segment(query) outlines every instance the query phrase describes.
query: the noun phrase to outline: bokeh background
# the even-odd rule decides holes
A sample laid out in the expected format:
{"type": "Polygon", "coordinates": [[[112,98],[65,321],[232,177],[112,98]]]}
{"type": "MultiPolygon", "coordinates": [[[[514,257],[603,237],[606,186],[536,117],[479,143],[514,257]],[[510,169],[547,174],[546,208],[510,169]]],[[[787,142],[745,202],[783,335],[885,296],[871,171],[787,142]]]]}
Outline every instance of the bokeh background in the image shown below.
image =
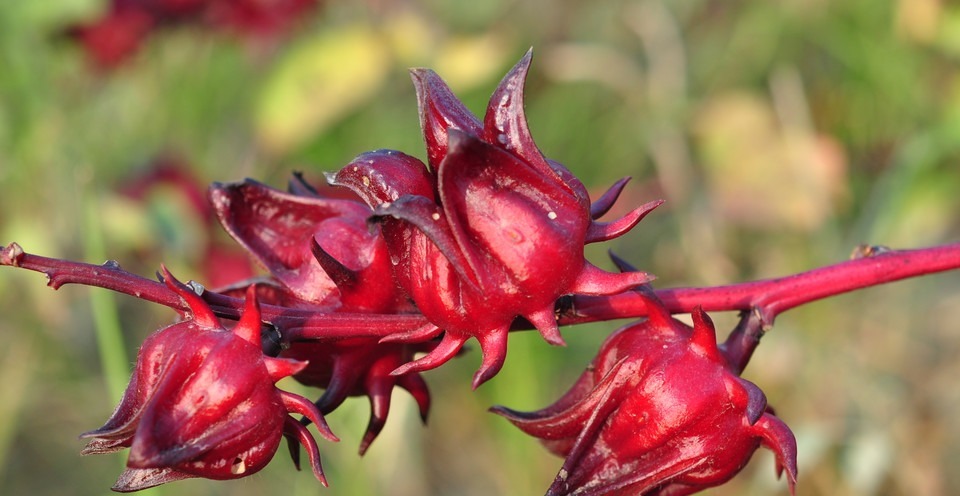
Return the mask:
{"type": "MultiPolygon", "coordinates": [[[[606,248],[659,276],[657,286],[710,285],[783,275],[843,260],[859,242],[904,248],[958,241],[960,228],[960,4],[946,0],[590,0],[405,0],[327,1],[278,37],[254,40],[202,25],[183,25],[153,32],[134,56],[112,70],[98,69],[63,32],[65,26],[98,18],[108,5],[102,0],[5,1],[0,9],[0,243],[16,241],[33,253],[96,262],[114,258],[130,271],[150,276],[162,261],[183,278],[211,278],[203,253],[227,239],[198,215],[181,188],[160,182],[134,198],[129,187],[160,155],[186,162],[198,185],[253,177],[281,189],[294,169],[315,181],[363,151],[387,147],[424,157],[408,66],[434,68],[477,114],[502,75],[532,45],[535,56],[526,92],[530,128],[545,154],[567,165],[596,193],[623,175],[633,176],[618,211],[659,196],[668,202],[626,237],[587,250],[589,258],[607,269],[606,248]]],[[[960,493],[960,274],[952,273],[861,291],[782,314],[746,371],[796,433],[800,444],[799,495],[943,495],[960,493]]],[[[508,364],[496,378],[473,393],[468,381],[479,360],[476,350],[426,375],[435,399],[428,428],[421,427],[411,398],[397,392],[386,429],[362,460],[355,452],[369,413],[366,399],[353,399],[328,417],[343,442],[320,444],[331,489],[292,468],[283,449],[262,473],[234,482],[185,481],[144,494],[433,495],[542,494],[562,463],[502,419],[485,412],[492,403],[530,411],[546,405],[567,389],[617,322],[564,329],[568,348],[551,348],[532,332],[512,336],[508,364]]],[[[79,433],[99,426],[111,413],[140,340],[175,316],[164,308],[90,288],[48,289],[39,274],[0,268],[0,493],[7,495],[106,495],[123,465],[124,455],[80,458],[79,433]],[[121,330],[122,370],[111,372],[96,335],[115,326],[121,330]]],[[[760,451],[741,475],[712,495],[787,495],[785,482],[774,480],[772,456],[760,451]]],[[[316,398],[320,394],[286,382],[284,386],[316,398]]],[[[714,316],[728,330],[735,317],[714,316]]]]}

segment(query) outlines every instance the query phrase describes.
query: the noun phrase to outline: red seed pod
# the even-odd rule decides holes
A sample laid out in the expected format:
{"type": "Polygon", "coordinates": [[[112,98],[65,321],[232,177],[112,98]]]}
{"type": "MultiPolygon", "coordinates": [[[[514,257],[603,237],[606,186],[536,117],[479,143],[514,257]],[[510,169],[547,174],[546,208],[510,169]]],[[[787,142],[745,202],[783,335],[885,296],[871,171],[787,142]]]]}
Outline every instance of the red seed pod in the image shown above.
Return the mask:
{"type": "MultiPolygon", "coordinates": [[[[386,246],[377,227],[371,229],[366,220],[372,212],[366,205],[355,200],[322,197],[298,176],[290,185],[291,193],[284,193],[251,180],[228,184],[214,184],[209,191],[210,201],[226,230],[271,272],[272,278],[257,286],[262,301],[285,306],[331,311],[386,313],[413,311],[412,307],[394,281],[386,246]]],[[[418,403],[421,418],[426,419],[430,403],[429,392],[423,378],[415,372],[391,376],[393,370],[412,360],[415,353],[432,351],[437,342],[411,344],[379,343],[373,338],[356,338],[333,341],[297,341],[280,351],[281,357],[310,362],[293,377],[305,385],[326,389],[316,405],[323,415],[332,412],[349,396],[367,395],[371,404],[371,418],[359,448],[362,455],[382,429],[388,414],[392,390],[396,385],[410,392],[418,403]]],[[[222,292],[236,294],[232,287],[222,292]]]]}
{"type": "Polygon", "coordinates": [[[652,279],[645,273],[610,274],[584,261],[583,244],[610,239],[628,231],[660,202],[647,203],[614,223],[595,222],[615,200],[626,181],[620,181],[592,207],[582,184],[560,164],[545,159],[529,134],[523,108],[523,85],[532,56],[529,52],[502,80],[490,101],[483,122],[472,115],[434,72],[423,69],[412,70],[430,166],[397,151],[382,150],[363,154],[330,178],[330,183],[349,187],[374,208],[391,256],[397,281],[432,324],[418,331],[388,337],[392,341],[419,341],[443,334],[442,343],[430,354],[398,369],[397,373],[435,368],[456,354],[470,336],[479,339],[484,362],[474,377],[474,388],[496,374],[504,362],[508,330],[517,316],[529,320],[551,344],[563,344],[553,311],[556,299],[565,294],[614,294],[652,279]]]}
{"type": "Polygon", "coordinates": [[[234,479],[252,474],[263,468],[274,455],[283,435],[294,437],[307,449],[314,475],[326,486],[317,445],[311,433],[286,413],[300,413],[318,425],[320,434],[328,440],[337,441],[314,404],[303,397],[277,389],[274,382],[303,370],[307,362],[263,356],[260,339],[261,319],[254,288],[250,287],[242,317],[232,330],[225,329],[204,300],[164,269],[164,281],[168,288],[178,294],[190,308],[189,318],[159,330],[148,338],[141,347],[134,373],[120,404],[104,426],[80,436],[91,439],[82,454],[100,454],[130,447],[127,465],[113,489],[122,492],[130,492],[185,478],[234,479]]]}
{"type": "Polygon", "coordinates": [[[785,470],[792,494],[796,480],[796,441],[790,429],[767,408],[765,395],[755,385],[735,375],[718,348],[713,324],[705,313],[696,309],[692,328],[671,317],[658,301],[648,298],[649,320],[620,329],[605,341],[595,359],[569,392],[554,404],[536,412],[518,412],[502,407],[492,408],[526,433],[540,439],[551,452],[567,458],[547,494],[552,495],[606,495],[610,494],[672,496],[689,494],[724,483],[738,473],[761,444],[776,454],[778,475],[785,470]]]}

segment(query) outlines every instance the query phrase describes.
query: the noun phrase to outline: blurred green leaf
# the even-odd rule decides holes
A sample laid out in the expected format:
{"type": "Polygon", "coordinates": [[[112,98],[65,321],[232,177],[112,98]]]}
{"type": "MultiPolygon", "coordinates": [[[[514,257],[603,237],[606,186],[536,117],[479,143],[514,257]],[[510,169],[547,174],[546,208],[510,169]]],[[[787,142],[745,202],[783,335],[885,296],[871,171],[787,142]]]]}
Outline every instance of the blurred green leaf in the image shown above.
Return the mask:
{"type": "Polygon", "coordinates": [[[332,29],[302,41],[280,61],[260,95],[256,118],[257,137],[263,146],[274,153],[282,154],[290,151],[311,137],[323,132],[326,128],[364,102],[382,86],[392,66],[390,50],[381,37],[368,26],[354,24],[332,29]]]}

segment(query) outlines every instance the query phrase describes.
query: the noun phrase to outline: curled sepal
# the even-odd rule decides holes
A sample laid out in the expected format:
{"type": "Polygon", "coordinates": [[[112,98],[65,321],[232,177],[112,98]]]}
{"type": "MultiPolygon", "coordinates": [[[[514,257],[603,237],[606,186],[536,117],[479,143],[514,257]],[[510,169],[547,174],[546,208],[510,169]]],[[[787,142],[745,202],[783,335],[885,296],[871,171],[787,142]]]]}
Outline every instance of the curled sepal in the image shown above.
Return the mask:
{"type": "Polygon", "coordinates": [[[768,413],[764,413],[754,426],[760,436],[762,445],[774,453],[776,461],[775,473],[779,476],[785,471],[791,495],[795,494],[798,470],[797,463],[797,444],[795,436],[786,424],[780,418],[768,413]]]}
{"type": "MultiPolygon", "coordinates": [[[[297,397],[298,412],[304,414],[303,424],[318,423],[321,433],[332,435],[326,425],[316,422],[320,413],[329,413],[342,404],[345,399],[351,396],[368,396],[371,404],[371,416],[360,447],[361,455],[367,450],[385,424],[389,412],[390,396],[395,385],[410,392],[417,403],[421,417],[425,420],[430,404],[429,391],[421,376],[415,372],[399,375],[390,374],[394,369],[411,361],[416,353],[430,352],[437,345],[436,341],[417,343],[384,343],[372,338],[359,338],[327,342],[296,341],[287,349],[281,352],[281,356],[296,360],[310,359],[310,363],[304,370],[295,375],[295,379],[304,384],[325,389],[323,395],[308,409],[302,398],[297,397]]],[[[294,445],[290,445],[294,461],[298,460],[300,450],[294,445]]],[[[288,410],[293,410],[293,404],[288,404],[288,410]]]]}
{"type": "Polygon", "coordinates": [[[653,281],[656,277],[645,272],[610,273],[600,269],[588,262],[585,262],[582,270],[578,275],[571,288],[571,293],[594,295],[617,294],[653,281]]]}
{"type": "Polygon", "coordinates": [[[609,211],[617,200],[622,192],[624,188],[631,178],[625,177],[618,180],[605,192],[595,201],[590,205],[590,215],[592,219],[597,220],[609,211]]]}
{"type": "Polygon", "coordinates": [[[602,222],[592,221],[588,229],[585,240],[586,243],[591,243],[610,240],[620,236],[628,232],[634,227],[648,214],[656,208],[665,202],[662,200],[656,200],[644,204],[617,220],[610,222],[602,222]]]}
{"type": "Polygon", "coordinates": [[[200,295],[193,287],[185,285],[174,277],[165,266],[161,266],[161,273],[164,284],[172,291],[182,298],[189,308],[191,313],[190,317],[198,326],[212,328],[219,327],[219,320],[200,295]]]}
{"type": "Polygon", "coordinates": [[[455,333],[447,331],[437,346],[428,354],[414,361],[409,362],[392,370],[391,375],[398,376],[415,372],[420,372],[432,369],[437,367],[448,361],[459,353],[469,336],[455,333]]]}
{"type": "MultiPolygon", "coordinates": [[[[315,440],[309,432],[307,428],[292,418],[287,417],[284,422],[284,434],[295,440],[306,449],[311,466],[312,471],[315,477],[323,486],[327,487],[328,483],[323,471],[318,446],[315,440]]],[[[297,467],[299,470],[299,463],[297,467]]]]}
{"type": "Polygon", "coordinates": [[[316,425],[321,436],[332,442],[339,442],[339,438],[333,433],[322,414],[313,403],[301,396],[284,391],[280,391],[282,401],[288,412],[301,414],[316,425]]]}

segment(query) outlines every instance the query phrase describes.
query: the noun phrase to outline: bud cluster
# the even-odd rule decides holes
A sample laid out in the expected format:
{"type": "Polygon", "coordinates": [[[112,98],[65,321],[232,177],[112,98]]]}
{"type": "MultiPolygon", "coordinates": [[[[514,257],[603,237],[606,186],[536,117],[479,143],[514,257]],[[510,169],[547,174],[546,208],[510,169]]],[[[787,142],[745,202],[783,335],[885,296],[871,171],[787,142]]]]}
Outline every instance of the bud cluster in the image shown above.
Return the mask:
{"type": "MultiPolygon", "coordinates": [[[[888,281],[960,267],[960,246],[906,251],[873,251],[856,260],[781,279],[719,287],[653,291],[651,277],[615,257],[620,273],[605,272],[584,259],[584,246],[626,234],[662,202],[651,201],[612,221],[601,221],[627,184],[624,178],[592,202],[584,185],[562,165],[545,157],[532,139],[524,111],[524,86],[531,60],[530,51],[502,78],[480,119],[468,111],[436,73],[425,69],[412,70],[427,161],[391,149],[363,153],[326,179],[335,188],[319,189],[297,174],[284,192],[252,180],[210,186],[205,216],[222,227],[266,273],[250,278],[247,262],[223,285],[210,289],[177,281],[164,267],[159,284],[125,272],[115,263],[96,266],[27,254],[15,242],[0,251],[0,264],[45,272],[54,289],[70,282],[109,288],[180,310],[182,319],[153,333],[141,346],[132,377],[119,405],[103,427],[84,434],[87,455],[130,449],[126,467],[113,489],[134,491],[185,478],[232,479],[251,475],[266,466],[286,436],[295,465],[304,446],[314,475],[325,485],[318,446],[307,425],[314,424],[323,439],[338,441],[323,418],[352,396],[368,397],[372,413],[359,450],[365,453],[386,422],[395,385],[412,395],[425,422],[432,400],[421,372],[436,368],[461,353],[467,340],[478,340],[483,362],[471,381],[474,388],[493,378],[505,363],[510,331],[535,328],[549,344],[564,345],[559,326],[589,320],[647,317],[613,332],[573,387],[552,405],[531,413],[498,406],[491,409],[565,459],[548,495],[634,494],[664,496],[687,495],[725,482],[737,474],[760,446],[772,451],[792,493],[797,480],[796,440],[757,386],[739,377],[762,334],[778,312],[824,297],[888,281]],[[745,310],[744,319],[721,346],[705,310],[745,310]],[[277,388],[277,380],[287,377],[324,391],[315,402],[277,388]],[[692,313],[693,327],[672,318],[674,313],[692,313]]],[[[145,30],[164,19],[179,19],[218,5],[238,9],[250,2],[116,1],[109,16],[143,15],[145,30]]],[[[289,0],[275,3],[296,10],[314,2],[289,0]]],[[[212,254],[211,264],[227,259],[212,254]]]]}
{"type": "MultiPolygon", "coordinates": [[[[316,423],[323,438],[337,440],[322,419],[350,396],[368,396],[372,415],[359,449],[363,454],[385,424],[394,385],[412,394],[425,421],[431,398],[420,372],[442,366],[472,338],[479,340],[483,363],[472,379],[474,388],[497,375],[506,358],[509,331],[525,320],[551,344],[564,345],[557,321],[558,299],[566,295],[611,296],[646,287],[652,276],[637,270],[607,273],[584,259],[584,245],[622,236],[662,202],[652,201],[611,222],[599,221],[618,198],[626,178],[592,203],[583,184],[560,163],[545,158],[531,137],[524,113],[524,84],[531,61],[530,51],[504,76],[480,120],[467,110],[437,74],[424,68],[412,70],[428,162],[391,149],[364,153],[326,179],[343,192],[326,196],[297,175],[285,193],[252,180],[211,186],[207,193],[213,216],[268,274],[229,283],[202,296],[163,271],[163,283],[186,304],[185,319],[158,331],[144,343],[126,394],[107,424],[82,436],[90,439],[86,455],[130,448],[127,467],[114,489],[128,492],[187,477],[230,479],[254,473],[271,459],[283,435],[289,437],[295,464],[299,464],[299,445],[305,446],[317,478],[324,482],[317,445],[305,426],[316,423]],[[359,332],[333,338],[291,339],[292,329],[263,322],[260,305],[320,315],[422,315],[424,325],[375,337],[359,332]],[[204,298],[211,293],[245,300],[243,313],[232,327],[217,316],[204,298]],[[285,376],[325,391],[315,403],[277,389],[273,383],[285,376]],[[287,415],[289,411],[304,415],[299,423],[287,415]],[[260,337],[278,333],[277,344],[260,337]]],[[[684,494],[724,482],[735,474],[760,444],[774,450],[793,487],[796,478],[795,443],[789,429],[767,410],[765,398],[756,386],[739,378],[719,349],[710,319],[698,308],[692,330],[675,320],[653,296],[646,301],[649,318],[612,334],[589,369],[566,396],[540,412],[520,413],[501,407],[493,409],[567,459],[549,494],[684,494]]]]}

